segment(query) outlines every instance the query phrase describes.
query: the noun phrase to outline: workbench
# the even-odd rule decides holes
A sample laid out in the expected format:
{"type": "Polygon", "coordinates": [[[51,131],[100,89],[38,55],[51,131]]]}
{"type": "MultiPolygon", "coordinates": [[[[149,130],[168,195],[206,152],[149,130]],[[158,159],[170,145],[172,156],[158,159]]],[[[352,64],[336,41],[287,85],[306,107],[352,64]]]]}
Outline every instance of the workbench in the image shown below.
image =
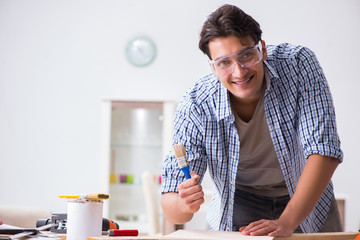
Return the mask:
{"type": "Polygon", "coordinates": [[[286,240],[354,240],[359,233],[357,232],[338,232],[328,233],[294,234],[290,237],[278,237],[256,236],[257,237],[250,236],[246,236],[242,235],[238,232],[211,231],[197,230],[179,230],[177,231],[165,236],[150,236],[128,237],[97,237],[95,238],[91,237],[87,240],[135,240],[133,239],[142,240],[234,240],[286,240]]]}

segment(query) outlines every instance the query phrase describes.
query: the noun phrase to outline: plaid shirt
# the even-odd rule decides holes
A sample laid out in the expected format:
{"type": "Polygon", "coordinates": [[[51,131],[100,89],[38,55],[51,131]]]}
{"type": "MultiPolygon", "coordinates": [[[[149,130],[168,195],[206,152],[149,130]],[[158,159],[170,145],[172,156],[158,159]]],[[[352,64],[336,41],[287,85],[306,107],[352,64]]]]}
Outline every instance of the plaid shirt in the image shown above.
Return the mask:
{"type": "MultiPolygon", "coordinates": [[[[267,85],[264,97],[264,107],[271,137],[291,197],[294,193],[295,188],[308,157],[312,154],[319,154],[336,158],[342,162],[343,154],[340,148],[340,142],[337,132],[332,97],[324,74],[313,52],[307,48],[285,44],[275,46],[267,46],[268,58],[264,63],[267,85]]],[[[229,231],[234,230],[232,226],[235,185],[238,163],[240,156],[240,145],[239,136],[234,121],[235,119],[230,106],[228,91],[213,74],[201,78],[186,94],[179,105],[175,117],[173,143],[184,143],[190,167],[202,178],[206,170],[208,170],[215,186],[208,212],[208,222],[211,229],[229,231]]],[[[326,220],[331,201],[334,197],[332,183],[330,182],[317,205],[301,225],[303,232],[317,232],[326,220]]],[[[171,150],[164,162],[162,192],[178,192],[177,186],[186,179],[179,169],[174,155],[171,150]]]]}

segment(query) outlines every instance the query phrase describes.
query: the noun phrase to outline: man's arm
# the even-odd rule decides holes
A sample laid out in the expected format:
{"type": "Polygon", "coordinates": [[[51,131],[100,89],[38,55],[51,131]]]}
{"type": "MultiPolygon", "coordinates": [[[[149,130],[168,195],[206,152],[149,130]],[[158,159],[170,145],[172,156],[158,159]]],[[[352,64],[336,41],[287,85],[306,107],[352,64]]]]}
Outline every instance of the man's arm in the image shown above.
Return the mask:
{"type": "Polygon", "coordinates": [[[298,226],[311,212],[323,193],[339,163],[339,160],[331,157],[321,156],[323,155],[314,154],[309,157],[300,177],[294,194],[279,219],[275,220],[262,220],[252,223],[245,227],[239,228],[243,235],[263,235],[267,234],[270,236],[290,236],[298,226]]]}
{"type": "Polygon", "coordinates": [[[200,177],[194,172],[191,172],[191,179],[186,180],[178,186],[179,193],[174,192],[164,193],[161,197],[161,205],[163,209],[164,217],[170,222],[174,224],[183,224],[191,220],[194,213],[200,209],[200,205],[204,203],[204,194],[201,186],[198,181],[200,177]]]}

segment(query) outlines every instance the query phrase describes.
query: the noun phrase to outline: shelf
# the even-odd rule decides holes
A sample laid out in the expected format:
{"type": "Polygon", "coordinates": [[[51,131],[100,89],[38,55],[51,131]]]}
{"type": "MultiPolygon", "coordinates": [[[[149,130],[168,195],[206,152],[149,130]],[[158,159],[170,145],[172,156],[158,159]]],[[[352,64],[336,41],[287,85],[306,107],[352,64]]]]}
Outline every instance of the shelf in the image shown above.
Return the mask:
{"type": "Polygon", "coordinates": [[[140,234],[148,233],[150,228],[147,216],[147,205],[142,184],[142,177],[145,172],[149,172],[154,176],[155,184],[154,190],[159,197],[158,202],[160,206],[160,192],[161,186],[158,182],[162,171],[163,160],[171,146],[172,128],[175,106],[172,102],[155,102],[113,101],[105,100],[103,106],[103,122],[104,136],[102,136],[102,179],[101,181],[105,192],[109,192],[110,198],[104,205],[104,215],[114,220],[119,223],[121,229],[138,229],[140,234]]]}

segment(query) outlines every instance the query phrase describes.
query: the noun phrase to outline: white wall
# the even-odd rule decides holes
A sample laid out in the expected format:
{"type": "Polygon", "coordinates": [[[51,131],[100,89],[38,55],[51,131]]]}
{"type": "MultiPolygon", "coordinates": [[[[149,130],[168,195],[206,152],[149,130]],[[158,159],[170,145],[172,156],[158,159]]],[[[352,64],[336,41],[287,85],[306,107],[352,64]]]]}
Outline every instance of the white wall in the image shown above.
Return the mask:
{"type": "MultiPolygon", "coordinates": [[[[66,212],[66,202],[56,197],[61,194],[95,192],[99,189],[101,99],[107,98],[153,100],[178,100],[194,81],[209,71],[206,58],[197,48],[198,34],[201,26],[207,15],[225,1],[193,0],[174,1],[170,0],[64,0],[60,1],[36,0],[0,0],[0,200],[0,204],[17,204],[47,208],[55,212],[66,212]],[[153,39],[158,49],[157,59],[149,67],[137,68],[127,63],[124,54],[125,45],[134,35],[147,35],[153,39]]],[[[359,163],[357,157],[360,116],[356,98],[360,84],[358,71],[360,51],[358,45],[360,41],[360,2],[356,0],[311,0],[293,1],[281,0],[241,1],[227,1],[238,5],[260,22],[264,33],[263,37],[268,44],[286,42],[306,45],[315,51],[326,73],[334,98],[340,135],[345,156],[344,162],[338,169],[334,177],[335,190],[337,194],[347,197],[346,220],[346,231],[357,231],[360,221],[358,175],[359,163]]]]}

